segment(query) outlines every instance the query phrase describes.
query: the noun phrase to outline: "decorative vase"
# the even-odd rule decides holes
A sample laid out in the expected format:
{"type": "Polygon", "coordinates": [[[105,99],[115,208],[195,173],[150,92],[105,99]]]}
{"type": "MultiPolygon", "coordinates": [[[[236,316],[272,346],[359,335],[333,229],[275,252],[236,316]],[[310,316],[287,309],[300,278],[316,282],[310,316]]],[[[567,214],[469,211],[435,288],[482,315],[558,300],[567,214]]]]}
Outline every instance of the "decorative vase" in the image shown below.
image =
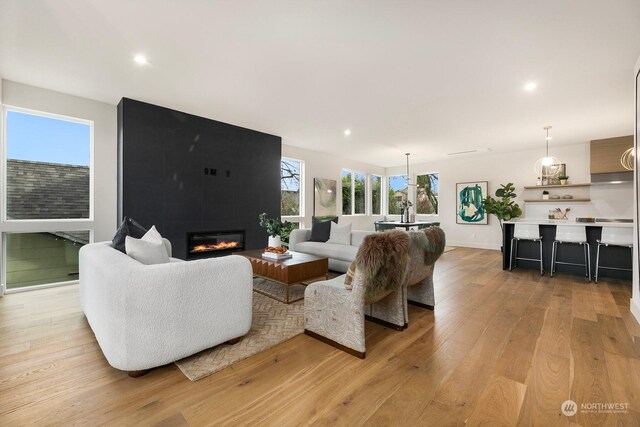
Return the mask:
{"type": "Polygon", "coordinates": [[[268,246],[271,247],[280,247],[281,245],[281,237],[279,236],[269,236],[268,242],[268,246]]]}

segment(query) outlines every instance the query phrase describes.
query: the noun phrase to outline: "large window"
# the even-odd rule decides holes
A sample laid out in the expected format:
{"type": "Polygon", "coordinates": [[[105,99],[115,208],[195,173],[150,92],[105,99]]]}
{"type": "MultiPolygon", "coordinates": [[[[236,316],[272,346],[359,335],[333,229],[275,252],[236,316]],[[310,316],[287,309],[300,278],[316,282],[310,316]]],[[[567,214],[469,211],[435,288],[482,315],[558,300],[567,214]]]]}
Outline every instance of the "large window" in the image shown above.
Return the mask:
{"type": "Polygon", "coordinates": [[[342,170],[342,211],[343,215],[361,215],[366,214],[366,183],[367,179],[366,174],[359,172],[355,172],[347,170],[342,170]]]}
{"type": "Polygon", "coordinates": [[[303,216],[302,189],[302,185],[303,161],[286,158],[281,158],[281,216],[303,216]]]}
{"type": "Polygon", "coordinates": [[[400,202],[404,201],[408,199],[408,187],[407,185],[408,179],[406,175],[399,176],[388,176],[388,214],[392,215],[397,214],[401,214],[400,202]]]}
{"type": "Polygon", "coordinates": [[[93,122],[12,108],[5,108],[5,138],[2,148],[4,173],[1,179],[2,196],[4,201],[0,224],[2,251],[1,263],[2,279],[8,291],[43,285],[63,283],[78,280],[78,250],[85,244],[89,243],[93,225],[92,166],[93,122]]]}
{"type": "Polygon", "coordinates": [[[371,175],[371,185],[372,215],[380,215],[382,212],[382,177],[375,175],[371,175]]]}
{"type": "Polygon", "coordinates": [[[77,122],[16,111],[8,110],[6,117],[6,216],[8,220],[58,219],[90,218],[90,170],[91,124],[77,122]]]}
{"type": "Polygon", "coordinates": [[[418,214],[438,215],[438,173],[432,173],[430,174],[417,175],[417,189],[416,212],[418,214]]]}

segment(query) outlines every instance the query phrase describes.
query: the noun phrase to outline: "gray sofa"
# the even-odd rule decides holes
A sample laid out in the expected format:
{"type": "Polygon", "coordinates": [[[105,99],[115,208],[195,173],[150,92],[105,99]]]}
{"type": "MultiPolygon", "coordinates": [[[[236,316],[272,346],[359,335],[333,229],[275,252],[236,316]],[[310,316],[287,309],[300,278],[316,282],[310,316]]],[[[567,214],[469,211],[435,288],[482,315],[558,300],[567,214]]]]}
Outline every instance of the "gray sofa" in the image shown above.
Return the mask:
{"type": "Polygon", "coordinates": [[[329,262],[329,269],[335,271],[345,273],[348,269],[350,265],[355,259],[358,249],[366,235],[373,233],[375,231],[365,231],[353,230],[351,233],[351,244],[347,245],[318,242],[313,242],[309,241],[311,234],[311,229],[296,229],[290,234],[289,247],[292,251],[305,253],[328,258],[329,262]]]}

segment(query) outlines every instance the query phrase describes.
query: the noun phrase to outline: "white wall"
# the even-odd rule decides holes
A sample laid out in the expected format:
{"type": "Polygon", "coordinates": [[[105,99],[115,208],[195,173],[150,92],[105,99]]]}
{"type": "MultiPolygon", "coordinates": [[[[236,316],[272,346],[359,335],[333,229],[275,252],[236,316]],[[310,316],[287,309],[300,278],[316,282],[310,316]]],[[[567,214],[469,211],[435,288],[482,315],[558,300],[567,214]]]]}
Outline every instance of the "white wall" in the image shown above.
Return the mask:
{"type": "MultiPolygon", "coordinates": [[[[524,203],[525,198],[541,198],[541,190],[523,190],[524,185],[535,185],[537,177],[533,169],[534,162],[545,153],[543,147],[532,150],[504,153],[486,153],[456,157],[427,163],[410,165],[411,175],[435,172],[439,172],[439,216],[418,216],[418,219],[439,220],[447,235],[447,243],[452,245],[493,249],[499,249],[501,244],[501,231],[496,218],[491,215],[488,225],[478,225],[456,224],[456,182],[488,181],[488,191],[492,196],[499,186],[508,182],[514,183],[518,197],[516,201],[523,209],[525,217],[534,219],[547,217],[549,209],[571,207],[570,219],[580,216],[590,216],[616,218],[633,218],[633,189],[631,184],[596,186],[582,188],[565,188],[558,190],[550,190],[551,194],[571,194],[575,197],[591,197],[592,202],[524,203]]],[[[559,158],[566,166],[570,183],[590,183],[589,168],[589,142],[584,142],[571,145],[551,148],[551,154],[559,158]]],[[[406,172],[406,165],[386,169],[386,175],[402,174],[406,172]]]]}
{"type": "MultiPolygon", "coordinates": [[[[57,228],[61,230],[94,228],[94,241],[111,240],[116,230],[116,211],[117,189],[116,183],[117,153],[117,110],[115,106],[100,102],[9,81],[2,79],[2,102],[6,105],[94,121],[94,163],[93,167],[94,187],[94,221],[68,221],[57,228]]],[[[2,231],[31,231],[32,225],[21,223],[6,223],[2,225],[2,231]]]]}
{"type": "Polygon", "coordinates": [[[382,219],[382,216],[375,216],[361,215],[347,216],[341,215],[342,205],[340,186],[342,169],[349,169],[370,174],[384,175],[385,169],[381,167],[318,152],[287,145],[285,140],[282,149],[282,156],[305,161],[305,171],[304,185],[306,198],[304,202],[305,210],[304,223],[306,228],[310,228],[313,211],[314,178],[333,179],[337,181],[337,208],[340,224],[352,223],[352,230],[374,230],[374,221],[382,219]]]}

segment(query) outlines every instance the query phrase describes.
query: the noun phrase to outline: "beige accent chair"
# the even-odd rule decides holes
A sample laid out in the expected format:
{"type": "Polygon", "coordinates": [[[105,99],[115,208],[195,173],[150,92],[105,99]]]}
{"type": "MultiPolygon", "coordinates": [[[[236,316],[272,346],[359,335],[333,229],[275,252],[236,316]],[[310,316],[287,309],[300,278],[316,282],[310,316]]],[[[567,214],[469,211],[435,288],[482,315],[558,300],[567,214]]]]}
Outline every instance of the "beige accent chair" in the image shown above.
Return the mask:
{"type": "MultiPolygon", "coordinates": [[[[433,270],[435,261],[442,254],[444,247],[444,232],[436,226],[425,230],[397,233],[404,233],[410,241],[408,255],[403,261],[401,286],[397,289],[381,293],[365,300],[366,276],[360,268],[356,268],[351,290],[344,288],[345,275],[309,285],[305,291],[305,333],[363,359],[366,355],[365,338],[365,319],[377,322],[397,330],[402,330],[408,326],[408,302],[424,307],[434,309],[433,270]],[[430,243],[435,253],[425,254],[424,239],[418,233],[431,238],[430,243]]],[[[362,266],[362,251],[359,251],[355,262],[362,266]]],[[[366,247],[367,238],[361,247],[366,247]]]]}

